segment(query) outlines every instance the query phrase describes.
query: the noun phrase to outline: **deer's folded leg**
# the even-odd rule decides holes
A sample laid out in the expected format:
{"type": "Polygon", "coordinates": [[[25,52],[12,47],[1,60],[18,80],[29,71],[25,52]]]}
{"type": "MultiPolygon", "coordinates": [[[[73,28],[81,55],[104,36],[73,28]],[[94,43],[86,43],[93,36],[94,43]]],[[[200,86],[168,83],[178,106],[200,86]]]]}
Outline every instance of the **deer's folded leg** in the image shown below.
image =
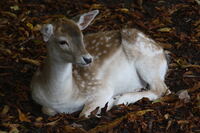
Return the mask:
{"type": "Polygon", "coordinates": [[[106,103],[107,105],[107,110],[111,109],[111,108],[113,105],[114,101],[113,97],[113,93],[111,89],[110,92],[107,88],[106,90],[108,91],[105,91],[98,93],[89,99],[88,100],[85,104],[83,109],[79,116],[82,117],[82,116],[86,117],[90,117],[89,116],[93,110],[94,111],[97,107],[98,109],[97,115],[98,114],[99,114],[101,110],[101,108],[105,107],[106,103]]]}

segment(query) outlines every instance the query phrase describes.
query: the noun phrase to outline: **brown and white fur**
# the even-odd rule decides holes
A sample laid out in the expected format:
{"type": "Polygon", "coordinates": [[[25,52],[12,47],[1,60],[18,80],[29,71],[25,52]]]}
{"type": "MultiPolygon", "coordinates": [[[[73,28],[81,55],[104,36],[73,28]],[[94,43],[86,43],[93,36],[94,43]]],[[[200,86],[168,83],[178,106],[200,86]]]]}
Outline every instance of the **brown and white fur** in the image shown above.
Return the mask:
{"type": "Polygon", "coordinates": [[[83,109],[80,115],[88,117],[92,111],[98,107],[103,108],[107,102],[109,110],[113,105],[133,103],[145,97],[154,100],[160,97],[169,90],[164,82],[165,75],[168,67],[163,49],[154,41],[136,29],[130,29],[116,30],[85,35],[84,39],[81,31],[87,27],[99,12],[98,9],[81,15],[79,21],[77,22],[67,19],[59,19],[43,26],[42,31],[44,41],[47,42],[48,55],[45,63],[43,69],[37,71],[34,76],[31,84],[32,92],[32,96],[35,101],[43,106],[42,111],[50,116],[60,112],[71,113],[83,109]],[[141,89],[146,87],[147,83],[151,89],[142,92],[141,89]]]}

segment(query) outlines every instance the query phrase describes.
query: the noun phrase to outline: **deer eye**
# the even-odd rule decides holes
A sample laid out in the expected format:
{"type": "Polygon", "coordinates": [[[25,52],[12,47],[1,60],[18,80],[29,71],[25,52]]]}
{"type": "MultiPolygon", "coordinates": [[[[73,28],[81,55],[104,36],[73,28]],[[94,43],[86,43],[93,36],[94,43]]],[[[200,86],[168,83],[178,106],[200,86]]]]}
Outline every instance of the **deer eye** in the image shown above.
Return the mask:
{"type": "Polygon", "coordinates": [[[59,44],[62,45],[68,45],[66,46],[70,45],[65,41],[59,41],[59,44]]]}

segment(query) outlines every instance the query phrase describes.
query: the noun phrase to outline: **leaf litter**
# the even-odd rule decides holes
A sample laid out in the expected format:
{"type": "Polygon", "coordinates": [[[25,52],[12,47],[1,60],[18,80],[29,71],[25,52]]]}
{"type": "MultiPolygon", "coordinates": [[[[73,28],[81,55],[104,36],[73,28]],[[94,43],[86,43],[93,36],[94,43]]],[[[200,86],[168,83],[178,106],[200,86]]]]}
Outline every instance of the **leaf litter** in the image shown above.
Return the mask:
{"type": "Polygon", "coordinates": [[[109,0],[84,0],[80,1],[76,0],[72,2],[69,0],[45,0],[41,1],[37,0],[24,1],[22,0],[10,1],[2,0],[0,3],[0,27],[1,31],[0,36],[0,132],[5,133],[16,133],[20,132],[25,133],[41,133],[61,133],[65,132],[78,133],[84,133],[89,132],[93,133],[104,132],[144,133],[149,132],[154,132],[159,133],[168,132],[172,133],[179,132],[186,133],[193,132],[195,133],[200,132],[200,53],[200,9],[198,0],[154,0],[148,1],[138,0],[134,1],[128,0],[123,1],[109,0]],[[154,101],[149,101],[146,97],[134,104],[126,105],[120,105],[113,107],[110,111],[106,112],[106,106],[101,113],[101,117],[96,117],[95,110],[89,119],[78,118],[79,111],[72,114],[59,114],[55,116],[49,117],[41,113],[41,108],[31,100],[29,85],[33,74],[46,56],[46,49],[39,32],[43,23],[47,22],[52,18],[67,17],[71,18],[79,14],[96,9],[100,10],[100,13],[92,24],[84,32],[84,34],[97,32],[100,31],[113,30],[125,28],[137,28],[145,33],[161,44],[170,55],[169,70],[166,78],[166,82],[173,94],[163,97],[154,101]]]}

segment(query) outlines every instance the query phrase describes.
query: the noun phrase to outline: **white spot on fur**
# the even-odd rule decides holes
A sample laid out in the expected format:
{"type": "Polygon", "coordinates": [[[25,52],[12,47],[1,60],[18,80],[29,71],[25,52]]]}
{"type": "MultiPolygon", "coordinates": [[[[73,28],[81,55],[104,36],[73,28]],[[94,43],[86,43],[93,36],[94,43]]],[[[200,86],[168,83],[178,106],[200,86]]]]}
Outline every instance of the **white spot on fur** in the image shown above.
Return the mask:
{"type": "Polygon", "coordinates": [[[83,82],[85,81],[81,82],[80,86],[83,88],[85,87],[85,82],[83,82]]]}
{"type": "Polygon", "coordinates": [[[92,44],[95,44],[96,42],[96,40],[92,40],[92,44]]]}
{"type": "Polygon", "coordinates": [[[101,56],[102,54],[100,51],[97,55],[97,56],[101,56]]]}
{"type": "Polygon", "coordinates": [[[106,47],[110,47],[111,45],[110,44],[106,44],[106,47]]]}
{"type": "Polygon", "coordinates": [[[103,41],[105,39],[102,37],[100,37],[100,41],[103,41]]]}
{"type": "Polygon", "coordinates": [[[88,85],[90,85],[90,86],[94,84],[91,82],[89,82],[88,85]]]}
{"type": "Polygon", "coordinates": [[[84,73],[84,76],[87,77],[90,75],[88,73],[84,73]]]}
{"type": "Polygon", "coordinates": [[[99,51],[99,47],[98,47],[94,49],[96,50],[94,51],[99,51]]]}
{"type": "Polygon", "coordinates": [[[96,45],[97,46],[101,43],[97,42],[96,45]]]}
{"type": "Polygon", "coordinates": [[[111,38],[112,37],[107,37],[105,39],[107,43],[111,38]]]}
{"type": "Polygon", "coordinates": [[[141,37],[142,35],[141,33],[141,35],[137,37],[136,41],[135,45],[136,44],[138,50],[145,55],[151,56],[155,56],[154,55],[162,53],[164,51],[161,49],[157,49],[155,45],[154,46],[154,42],[153,42],[146,37],[146,38],[141,37]]]}

